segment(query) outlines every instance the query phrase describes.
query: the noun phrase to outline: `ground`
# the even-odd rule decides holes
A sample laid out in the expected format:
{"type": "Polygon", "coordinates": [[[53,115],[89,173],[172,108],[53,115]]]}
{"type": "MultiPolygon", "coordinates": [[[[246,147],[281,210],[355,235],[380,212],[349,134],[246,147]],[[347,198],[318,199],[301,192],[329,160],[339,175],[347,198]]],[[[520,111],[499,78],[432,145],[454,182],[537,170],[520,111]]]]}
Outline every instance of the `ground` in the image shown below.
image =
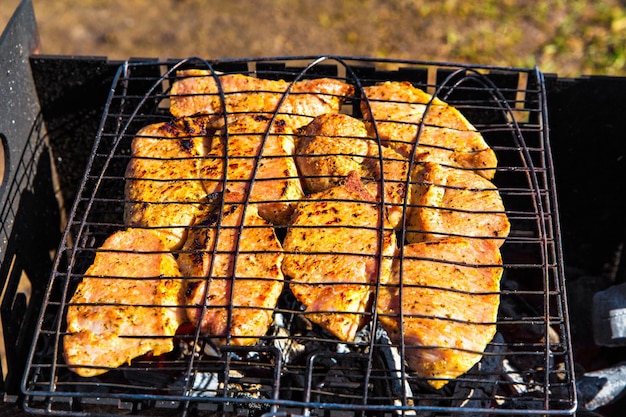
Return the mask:
{"type": "MultiPolygon", "coordinates": [[[[479,2],[456,0],[429,1],[425,0],[259,0],[255,1],[233,0],[33,0],[41,41],[41,52],[47,54],[106,56],[112,59],[126,59],[131,57],[174,58],[197,56],[207,58],[337,54],[342,55],[469,63],[522,67],[538,67],[545,72],[555,72],[562,76],[578,76],[583,74],[626,75],[626,8],[621,0],[592,1],[574,0],[531,1],[523,0],[487,0],[479,2]]],[[[21,0],[0,0],[0,25],[7,20],[21,0]]]]}

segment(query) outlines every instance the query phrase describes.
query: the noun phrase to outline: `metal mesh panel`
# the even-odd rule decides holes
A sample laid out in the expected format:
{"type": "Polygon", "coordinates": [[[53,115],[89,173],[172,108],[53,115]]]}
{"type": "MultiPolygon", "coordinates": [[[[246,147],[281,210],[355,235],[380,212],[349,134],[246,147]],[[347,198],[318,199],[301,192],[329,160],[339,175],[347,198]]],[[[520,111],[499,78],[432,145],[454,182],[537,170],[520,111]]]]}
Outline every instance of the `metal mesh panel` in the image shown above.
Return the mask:
{"type": "MultiPolygon", "coordinates": [[[[221,414],[307,415],[323,413],[437,415],[545,414],[573,415],[576,403],[563,276],[563,266],[542,73],[535,70],[342,57],[283,57],[266,59],[205,61],[199,59],[165,62],[126,62],[121,66],[113,84],[92,153],[56,259],[23,382],[26,408],[38,412],[77,415],[93,414],[186,415],[202,409],[221,414]],[[406,81],[456,108],[480,133],[499,159],[493,181],[502,199],[511,230],[500,249],[503,271],[497,295],[499,304],[495,335],[473,367],[436,389],[406,363],[408,349],[416,349],[412,342],[392,338],[381,324],[378,294],[386,287],[377,280],[369,284],[372,298],[362,313],[362,325],[352,340],[340,340],[314,321],[290,289],[295,280],[288,276],[276,305],[268,309],[273,318],[266,333],[253,335],[256,342],[248,347],[229,332],[217,338],[188,323],[180,326],[174,338],[174,350],[158,356],[144,355],[95,377],[80,377],[67,368],[62,343],[67,332],[66,317],[72,295],[105,239],[125,227],[127,167],[131,158],[131,145],[138,131],[149,124],[174,121],[170,112],[172,84],[180,79],[177,71],[187,68],[206,69],[217,80],[224,74],[244,74],[258,79],[284,80],[288,86],[279,104],[298,94],[295,83],[325,77],[352,85],[354,90],[343,99],[340,113],[363,119],[363,88],[385,81],[406,81]]],[[[231,230],[222,220],[230,203],[222,198],[226,183],[206,200],[219,220],[213,225],[218,240],[231,230]]],[[[227,128],[235,116],[216,112],[213,121],[221,126],[183,139],[237,135],[227,128]]],[[[409,227],[405,221],[390,231],[399,242],[395,259],[401,266],[409,227]]],[[[236,260],[251,254],[240,246],[247,225],[237,224],[238,243],[231,254],[236,260]]],[[[293,225],[287,223],[271,225],[281,244],[293,225]]],[[[276,135],[269,129],[261,133],[261,152],[276,135]]],[[[219,87],[215,98],[224,106],[232,93],[219,87]]],[[[234,319],[235,309],[228,303],[222,307],[229,325],[234,319]]],[[[270,125],[278,123],[282,115],[272,112],[262,116],[270,125]]],[[[380,275],[385,256],[380,249],[373,254],[380,275]]],[[[186,246],[170,251],[179,260],[189,254],[186,246]]],[[[412,206],[408,196],[400,207],[403,220],[412,206]]],[[[220,168],[239,161],[226,151],[220,168]]],[[[372,223],[371,230],[380,237],[389,230],[372,223]]],[[[297,141],[303,131],[300,127],[285,134],[297,141]]],[[[368,139],[379,150],[382,142],[376,135],[368,139]]],[[[240,276],[230,274],[228,283],[236,287],[240,276]]],[[[384,199],[371,205],[382,215],[384,199]]],[[[249,194],[238,202],[245,207],[252,204],[249,194]]],[[[416,122],[418,139],[425,126],[426,122],[416,122]]],[[[383,188],[387,181],[384,174],[376,180],[383,188]]],[[[196,305],[204,316],[211,309],[196,305]]],[[[198,276],[209,288],[212,280],[198,276]]],[[[409,159],[419,166],[415,151],[409,159]]],[[[437,346],[420,347],[436,353],[437,346]]],[[[252,163],[258,173],[259,156],[252,163]]],[[[253,176],[249,187],[261,180],[253,176]]],[[[183,303],[175,308],[191,309],[183,303]]],[[[200,179],[190,174],[191,182],[200,179]]]]}

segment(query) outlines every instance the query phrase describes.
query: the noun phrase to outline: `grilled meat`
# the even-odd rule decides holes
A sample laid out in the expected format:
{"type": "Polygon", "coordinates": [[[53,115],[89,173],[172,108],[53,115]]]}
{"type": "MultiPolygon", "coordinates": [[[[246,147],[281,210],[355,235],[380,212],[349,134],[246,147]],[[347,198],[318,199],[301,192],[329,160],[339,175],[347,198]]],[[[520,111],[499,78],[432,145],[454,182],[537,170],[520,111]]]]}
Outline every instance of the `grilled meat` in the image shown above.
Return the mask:
{"type": "Polygon", "coordinates": [[[223,121],[222,114],[235,115],[242,113],[259,113],[271,116],[275,112],[283,116],[290,126],[296,129],[309,123],[313,117],[327,113],[338,113],[345,99],[354,94],[354,88],[349,84],[330,78],[308,79],[297,81],[292,83],[287,81],[262,79],[241,74],[218,74],[208,70],[192,69],[177,72],[178,79],[171,85],[170,112],[177,117],[204,114],[216,116],[215,120],[218,124],[223,121]],[[221,88],[222,96],[218,84],[221,88]],[[281,101],[285,95],[285,100],[281,101]]]}
{"type": "Polygon", "coordinates": [[[306,317],[343,341],[352,341],[358,329],[367,323],[372,291],[379,277],[386,277],[390,274],[391,263],[396,247],[395,235],[375,200],[366,190],[357,174],[353,172],[346,179],[344,184],[311,195],[299,203],[283,243],[285,254],[282,271],[291,278],[290,288],[295,297],[306,307],[306,317]]]}
{"type": "Polygon", "coordinates": [[[495,334],[498,309],[502,259],[498,248],[492,241],[460,238],[455,237],[406,245],[402,248],[403,258],[396,258],[390,277],[381,277],[381,285],[377,304],[378,318],[393,342],[399,344],[403,342],[406,362],[420,377],[426,378],[431,386],[438,389],[446,385],[450,380],[467,372],[480,360],[485,349],[495,334]]]}
{"type": "Polygon", "coordinates": [[[191,229],[188,238],[178,259],[182,274],[191,279],[185,293],[188,317],[193,324],[200,327],[202,334],[217,337],[219,343],[229,343],[239,345],[252,345],[267,332],[272,320],[273,312],[284,285],[284,279],[281,269],[283,255],[281,246],[271,225],[259,216],[255,205],[243,205],[243,195],[231,194],[224,198],[232,203],[225,203],[222,211],[218,210],[210,211],[199,217],[191,229]]]}
{"type": "Polygon", "coordinates": [[[493,178],[497,164],[495,153],[487,144],[482,136],[466,118],[455,108],[415,87],[410,82],[385,82],[364,88],[364,93],[368,100],[363,100],[360,107],[370,134],[374,137],[380,137],[382,143],[410,159],[417,161],[429,161],[451,166],[472,169],[487,179],[493,178]]]}
{"type": "Polygon", "coordinates": [[[406,211],[405,206],[405,202],[410,195],[411,185],[408,179],[410,174],[410,165],[407,159],[392,149],[385,146],[378,146],[376,142],[370,142],[368,155],[363,164],[363,175],[371,179],[364,182],[366,187],[370,193],[376,197],[377,201],[384,201],[384,205],[389,222],[394,228],[398,229],[402,227],[406,211]],[[384,183],[384,195],[380,192],[384,183]]]}
{"type": "Polygon", "coordinates": [[[491,239],[500,248],[510,231],[510,225],[499,191],[492,182],[470,171],[444,167],[435,163],[426,163],[415,168],[412,177],[411,207],[407,223],[406,238],[410,243],[440,238],[450,235],[491,239]]]}
{"type": "Polygon", "coordinates": [[[378,201],[384,201],[387,214],[391,225],[396,228],[401,224],[408,180],[409,166],[407,159],[388,147],[380,146],[373,138],[369,137],[364,123],[360,120],[345,114],[328,114],[317,117],[303,129],[296,146],[296,161],[304,183],[308,191],[315,192],[323,191],[342,182],[351,171],[357,172],[362,178],[369,192],[378,201]],[[384,179],[385,191],[384,197],[380,192],[382,181],[384,179]]]}
{"type": "Polygon", "coordinates": [[[65,359],[71,370],[81,376],[88,377],[99,375],[150,352],[154,355],[159,355],[173,350],[173,336],[184,319],[181,276],[175,259],[159,236],[151,230],[129,228],[110,235],[97,251],[93,262],[84,275],[69,303],[66,318],[68,334],[63,337],[65,359]]]}
{"type": "Polygon", "coordinates": [[[291,293],[305,306],[304,315],[342,341],[353,342],[356,332],[368,321],[376,283],[383,284],[376,306],[381,322],[396,344],[404,340],[408,365],[437,388],[474,366],[493,334],[501,269],[500,247],[510,228],[498,190],[491,182],[498,161],[484,139],[458,110],[407,83],[383,83],[363,89],[367,99],[361,106],[365,122],[339,112],[342,103],[354,91],[350,85],[331,79],[304,80],[292,83],[259,79],[239,74],[219,75],[203,70],[181,71],[171,90],[171,113],[179,119],[143,128],[133,142],[132,159],[127,170],[127,222],[154,227],[168,243],[168,249],[181,249],[177,263],[187,281],[184,297],[188,319],[220,344],[253,345],[266,334],[287,274],[291,293]],[[406,225],[402,263],[398,257],[395,229],[406,225]],[[272,224],[289,224],[283,245],[277,240],[272,224]],[[224,198],[221,210],[207,198],[219,192],[224,198]],[[301,180],[312,194],[304,197],[301,180]],[[403,282],[402,297],[397,283],[403,282]]]}
{"type": "Polygon", "coordinates": [[[131,158],[127,166],[125,176],[126,180],[125,191],[126,202],[124,215],[126,224],[130,226],[154,228],[164,239],[169,249],[178,249],[184,242],[186,230],[204,204],[208,202],[206,192],[200,179],[200,165],[210,141],[210,134],[198,119],[184,118],[172,122],[152,124],[141,129],[133,139],[131,147],[131,158]]]}
{"type": "Polygon", "coordinates": [[[296,161],[304,184],[309,192],[318,192],[339,184],[352,171],[361,172],[361,166],[368,151],[370,141],[364,123],[360,120],[345,114],[326,114],[317,117],[304,128],[298,139],[296,150],[296,161]]]}
{"type": "Polygon", "coordinates": [[[286,224],[297,202],[304,194],[293,155],[295,144],[294,133],[281,118],[273,120],[269,116],[248,114],[232,118],[222,130],[219,140],[214,141],[213,147],[202,162],[201,175],[205,189],[209,194],[224,191],[241,194],[249,194],[249,203],[258,204],[259,216],[275,224],[286,224]],[[225,154],[228,162],[224,168],[225,154]],[[226,175],[226,183],[224,188],[224,175],[226,175]]]}

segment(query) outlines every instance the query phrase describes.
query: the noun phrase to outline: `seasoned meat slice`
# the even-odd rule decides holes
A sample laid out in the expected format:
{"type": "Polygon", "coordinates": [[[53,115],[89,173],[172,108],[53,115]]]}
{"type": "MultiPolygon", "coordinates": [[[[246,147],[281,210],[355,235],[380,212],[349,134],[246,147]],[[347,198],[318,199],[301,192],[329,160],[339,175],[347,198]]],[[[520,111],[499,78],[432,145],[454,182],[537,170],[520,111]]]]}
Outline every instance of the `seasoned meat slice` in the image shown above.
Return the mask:
{"type": "Polygon", "coordinates": [[[493,178],[497,162],[495,154],[472,124],[455,108],[407,82],[395,82],[387,81],[363,88],[368,101],[363,100],[360,106],[369,131],[373,137],[380,137],[384,145],[389,146],[408,158],[413,157],[415,161],[429,161],[451,166],[472,169],[489,180],[493,178]]]}
{"type": "MultiPolygon", "coordinates": [[[[420,145],[416,148],[414,160],[420,162],[433,162],[454,168],[469,169],[487,179],[493,179],[497,165],[497,160],[495,154],[491,148],[480,148],[484,141],[480,133],[472,130],[461,131],[444,127],[428,126],[423,126],[418,140],[420,145]],[[474,148],[472,144],[478,144],[474,148]]],[[[412,151],[401,146],[395,146],[401,154],[412,151]]]]}
{"type": "Polygon", "coordinates": [[[99,375],[150,352],[154,355],[159,355],[173,350],[173,337],[178,327],[184,321],[183,298],[183,284],[176,260],[156,233],[145,229],[129,228],[110,235],[96,252],[95,259],[84,275],[69,303],[66,316],[67,332],[63,339],[65,359],[71,370],[81,376],[88,377],[99,375]]]}
{"type": "Polygon", "coordinates": [[[430,385],[437,389],[470,370],[480,360],[485,349],[495,334],[498,309],[502,259],[498,247],[491,241],[460,238],[448,238],[432,241],[410,244],[401,249],[403,257],[396,258],[390,279],[382,279],[377,304],[378,318],[393,342],[399,344],[403,341],[406,363],[417,375],[427,379],[430,385]]]}
{"type": "MultiPolygon", "coordinates": [[[[182,273],[191,279],[185,293],[188,317],[194,325],[199,326],[203,334],[216,337],[218,343],[228,343],[238,345],[253,345],[266,333],[272,321],[273,312],[284,285],[284,279],[281,269],[283,251],[272,226],[258,215],[256,206],[248,204],[244,211],[244,203],[225,203],[222,211],[218,210],[209,212],[199,218],[192,228],[178,260],[182,273]]],[[[230,195],[226,199],[230,201],[242,200],[243,196],[230,195]]]]}
{"type": "Polygon", "coordinates": [[[492,182],[470,171],[444,167],[435,163],[426,163],[415,168],[412,177],[411,207],[406,229],[406,239],[410,242],[418,242],[452,235],[490,239],[499,247],[503,244],[510,231],[510,224],[499,191],[492,182]]]}
{"type": "Polygon", "coordinates": [[[199,124],[196,119],[187,118],[165,123],[151,124],[141,129],[133,139],[131,147],[131,158],[126,169],[125,195],[126,199],[124,216],[126,224],[130,226],[154,228],[165,241],[169,249],[178,249],[184,242],[186,229],[191,223],[203,204],[207,203],[207,195],[200,180],[200,165],[210,141],[210,133],[199,124]]]}
{"type": "Polygon", "coordinates": [[[343,184],[309,196],[298,204],[283,244],[285,255],[282,271],[291,278],[290,288],[295,297],[306,307],[304,314],[313,322],[318,324],[342,341],[352,341],[356,333],[368,320],[372,290],[378,279],[389,275],[393,256],[396,248],[395,234],[381,210],[355,173],[350,173],[343,184]]]}
{"type": "Polygon", "coordinates": [[[403,207],[408,187],[409,164],[407,159],[392,149],[378,144],[374,139],[369,137],[363,121],[344,114],[328,114],[317,117],[303,129],[296,146],[296,161],[306,189],[312,192],[319,192],[337,185],[344,181],[348,174],[353,171],[359,174],[371,195],[378,201],[384,201],[389,222],[395,228],[400,226],[404,210],[403,207]],[[383,178],[385,194],[380,193],[383,178]]]}
{"type": "Polygon", "coordinates": [[[241,194],[249,194],[249,203],[258,204],[259,216],[275,224],[286,224],[297,202],[304,194],[293,155],[295,144],[294,133],[282,119],[271,120],[268,116],[258,115],[242,115],[232,119],[222,130],[219,140],[215,141],[207,156],[202,162],[201,171],[202,181],[207,192],[211,193],[224,191],[241,194]],[[224,168],[225,156],[227,155],[228,163],[224,168]],[[224,176],[226,174],[226,186],[224,187],[224,176]]]}
{"type": "Polygon", "coordinates": [[[385,146],[380,146],[375,142],[370,142],[368,155],[363,164],[363,175],[370,180],[364,182],[366,187],[370,193],[376,197],[377,201],[384,201],[385,210],[390,224],[397,229],[402,227],[406,209],[405,204],[410,195],[411,185],[409,180],[410,170],[410,164],[406,158],[392,149],[385,146]],[[380,192],[384,183],[384,194],[380,192]]]}
{"type": "Polygon", "coordinates": [[[353,171],[361,172],[361,167],[368,152],[369,144],[368,133],[362,121],[345,114],[326,114],[317,117],[305,127],[298,138],[296,150],[296,161],[304,184],[308,191],[315,192],[325,190],[342,182],[348,174],[353,171]]]}
{"type": "MultiPolygon", "coordinates": [[[[239,113],[265,113],[269,115],[275,112],[281,114],[292,128],[296,129],[310,122],[313,117],[327,113],[337,113],[347,98],[353,95],[355,89],[350,84],[330,78],[308,79],[293,82],[263,79],[241,74],[218,74],[201,68],[179,71],[171,89],[170,112],[177,117],[197,114],[220,115],[224,113],[235,115],[239,113]],[[218,82],[224,95],[222,101],[218,82]],[[281,101],[286,93],[285,101],[281,101]]],[[[214,121],[219,122],[222,118],[217,117],[214,121]]]]}

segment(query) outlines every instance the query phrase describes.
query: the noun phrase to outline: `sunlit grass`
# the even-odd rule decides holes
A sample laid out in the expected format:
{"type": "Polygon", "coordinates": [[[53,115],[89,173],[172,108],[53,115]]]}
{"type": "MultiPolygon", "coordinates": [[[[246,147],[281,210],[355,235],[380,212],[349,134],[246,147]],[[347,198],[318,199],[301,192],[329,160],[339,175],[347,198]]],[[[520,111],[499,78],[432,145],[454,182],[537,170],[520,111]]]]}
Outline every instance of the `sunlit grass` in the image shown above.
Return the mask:
{"type": "Polygon", "coordinates": [[[529,68],[536,66],[544,72],[566,77],[589,75],[626,76],[626,0],[395,0],[318,0],[314,1],[282,0],[258,2],[263,6],[242,7],[243,1],[220,2],[215,0],[34,0],[44,53],[66,55],[100,55],[115,59],[142,56],[172,58],[191,56],[222,57],[304,55],[332,54],[438,62],[442,61],[529,68]]]}
{"type": "Polygon", "coordinates": [[[437,18],[443,22],[452,22],[447,25],[445,39],[450,48],[451,59],[477,63],[488,62],[500,65],[526,67],[539,66],[543,71],[573,76],[584,74],[613,75],[626,75],[626,8],[618,0],[608,1],[573,0],[533,1],[509,0],[488,0],[480,2],[470,2],[459,0],[444,0],[439,2],[415,1],[411,2],[417,9],[417,14],[423,18],[437,18]],[[534,36],[539,41],[533,50],[524,49],[528,36],[534,36]]]}

